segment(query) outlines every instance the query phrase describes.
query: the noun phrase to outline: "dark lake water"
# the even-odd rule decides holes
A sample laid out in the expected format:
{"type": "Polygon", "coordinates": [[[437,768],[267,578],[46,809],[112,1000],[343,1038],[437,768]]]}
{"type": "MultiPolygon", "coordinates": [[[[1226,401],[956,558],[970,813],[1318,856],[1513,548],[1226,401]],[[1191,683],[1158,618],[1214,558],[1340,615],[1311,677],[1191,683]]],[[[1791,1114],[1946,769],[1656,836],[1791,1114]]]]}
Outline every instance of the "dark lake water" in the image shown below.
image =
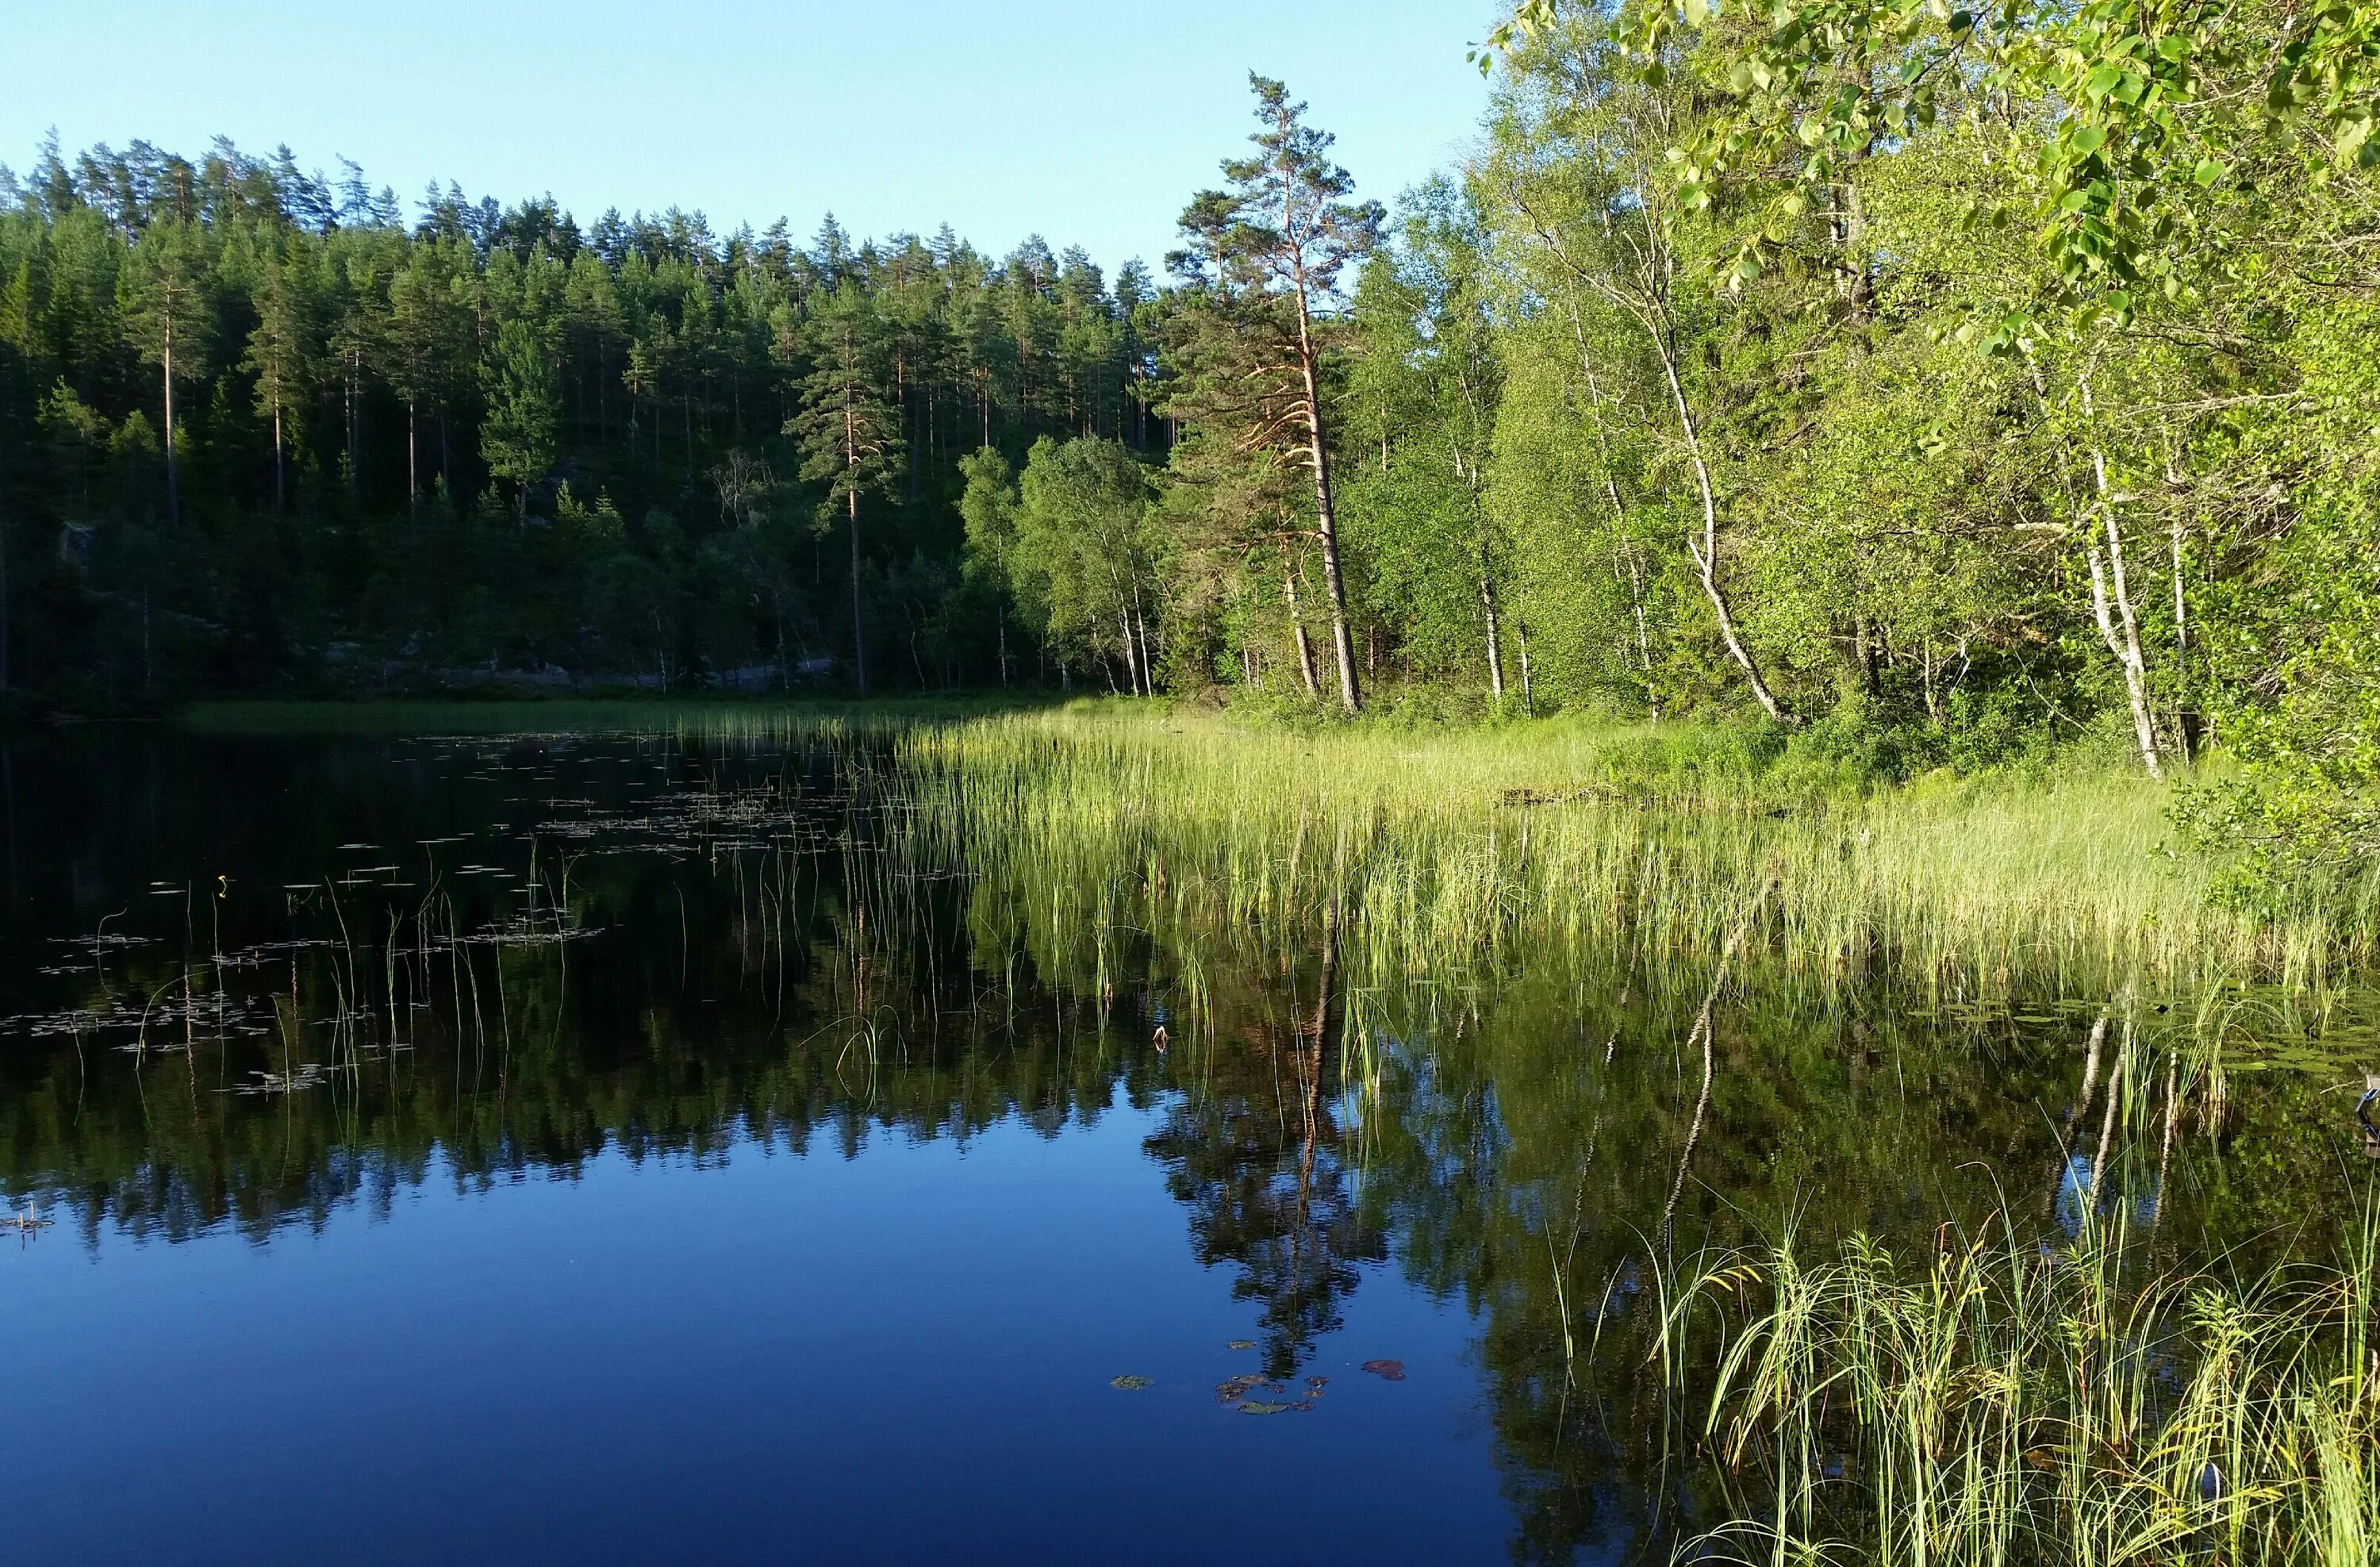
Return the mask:
{"type": "MultiPolygon", "coordinates": [[[[2322,1071],[2235,1071],[2223,1103],[2168,1114],[2148,1085],[2105,1118],[2083,1092],[2090,1035],[2111,998],[2048,996],[1985,1016],[1876,993],[1815,997],[1747,971],[1718,1014],[1708,1094],[1686,1002],[1578,953],[1507,954],[1488,973],[1390,985],[1344,969],[1325,923],[1286,947],[1223,928],[1199,948],[1136,928],[1068,929],[1081,902],[963,832],[919,850],[895,762],[861,746],[634,737],[240,737],[115,729],[15,739],[0,748],[8,891],[0,1053],[0,1196],[30,1224],[0,1232],[5,1555],[24,1561],[505,1559],[1637,1561],[1718,1520],[1691,1459],[1666,1454],[1642,1369],[1657,1308],[1646,1258],[1796,1226],[1922,1245],[1944,1221],[2003,1208],[2056,1248],[2093,1212],[2120,1217],[2152,1261],[2318,1250],[2359,1201],[2350,1105],[2322,1071]]],[[[2187,1009],[2136,997],[2113,1025],[2151,1062],[2182,1050],[2187,1009]]]]}

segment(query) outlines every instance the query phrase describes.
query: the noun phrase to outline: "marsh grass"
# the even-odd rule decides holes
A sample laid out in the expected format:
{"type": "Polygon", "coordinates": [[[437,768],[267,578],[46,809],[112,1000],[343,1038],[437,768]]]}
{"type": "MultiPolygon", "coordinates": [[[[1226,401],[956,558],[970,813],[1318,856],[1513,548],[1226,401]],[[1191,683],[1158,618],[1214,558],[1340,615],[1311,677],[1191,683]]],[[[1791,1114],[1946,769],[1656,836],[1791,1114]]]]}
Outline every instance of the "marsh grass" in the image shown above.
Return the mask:
{"type": "MultiPolygon", "coordinates": [[[[2090,1005],[2128,990],[2176,1003],[2213,1036],[2236,1027],[2301,1039],[2333,1028],[2380,941],[2380,879],[2305,885],[2247,906],[2229,894],[2221,860],[2175,844],[2168,787],[2082,757],[2058,767],[1872,787],[1853,770],[1745,726],[1538,722],[1460,730],[1284,725],[1202,710],[1110,701],[1025,710],[989,702],[859,704],[619,701],[385,704],[345,710],[338,721],[361,729],[655,735],[687,750],[821,753],[854,800],[859,893],[882,929],[904,922],[913,889],[963,866],[986,930],[1024,926],[1048,978],[1105,986],[1123,946],[1137,942],[1184,954],[1218,943],[1281,956],[1310,949],[1325,908],[1345,911],[1340,943],[1356,984],[1450,980],[1577,954],[1643,976],[1647,986],[1685,985],[1766,885],[1742,967],[1766,990],[1987,1015],[2024,1000],[2090,1005]]],[[[319,725],[326,712],[315,705],[246,704],[199,711],[200,727],[268,734],[319,725]]]]}
{"type": "Polygon", "coordinates": [[[2374,1336],[2375,1223],[2370,1217],[2340,1266],[2291,1265],[2241,1279],[2213,1270],[2166,1272],[2129,1283],[2131,1246],[2120,1224],[2095,1228],[2070,1248],[2050,1251],[2003,1214],[1971,1236],[1945,1227],[1931,1255],[1906,1260],[1861,1235],[1819,1257],[1791,1235],[1764,1247],[1712,1254],[1664,1275],[1665,1310],[1657,1347],[1680,1438],[1718,1468],[1731,1520],[1687,1547],[1688,1557],[1751,1561],[1869,1561],[1971,1567],[2010,1562],[2269,1562],[2363,1567],[2380,1548],[2380,1341],[2374,1336]]]}
{"type": "Polygon", "coordinates": [[[1630,953],[1648,973],[1718,949],[1763,884],[1773,884],[1753,947],[1774,976],[1826,990],[1888,980],[1943,1000],[1990,1002],[2018,991],[2105,997],[2127,982],[2179,994],[2260,981],[2317,1011],[2329,986],[2374,954],[2373,883],[2311,889],[2278,907],[2245,908],[2223,898],[2219,865],[2171,847],[2165,788],[2120,771],[1932,780],[1871,794],[1839,773],[1780,766],[1738,730],[1535,726],[1426,735],[1251,729],[1211,715],[1101,712],[1017,715],[898,730],[894,747],[915,774],[921,820],[1033,867],[1035,885],[1062,899],[1102,901],[1138,923],[1218,918],[1269,930],[1311,930],[1320,908],[1343,901],[1354,955],[1375,976],[1440,973],[1547,942],[1630,953]]]}

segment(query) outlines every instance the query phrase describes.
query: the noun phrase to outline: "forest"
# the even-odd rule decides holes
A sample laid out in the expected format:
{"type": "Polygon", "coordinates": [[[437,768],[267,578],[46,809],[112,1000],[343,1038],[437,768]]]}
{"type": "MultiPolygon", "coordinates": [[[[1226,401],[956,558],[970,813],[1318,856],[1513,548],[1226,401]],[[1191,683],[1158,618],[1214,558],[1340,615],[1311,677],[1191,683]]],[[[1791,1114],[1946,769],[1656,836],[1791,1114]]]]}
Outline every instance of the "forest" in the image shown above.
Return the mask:
{"type": "Polygon", "coordinates": [[[1434,718],[1578,712],[1663,722],[1727,716],[1886,777],[2094,746],[2150,774],[2189,776],[2184,825],[2293,871],[2368,863],[2380,845],[2380,12],[2321,0],[2122,0],[1967,12],[1936,0],[1780,0],[1771,8],[1527,0],[1476,51],[1490,105],[1468,156],[1389,207],[1366,197],[1283,83],[1253,76],[1254,135],[1187,203],[1163,277],[1033,240],[996,260],[954,236],[718,231],[699,213],[573,215],[433,187],[411,209],[350,164],[334,178],[219,141],[200,154],[44,145],[25,173],[0,172],[0,688],[27,714],[139,715],[206,695],[570,689],[930,691],[978,686],[1216,698],[1269,711],[1434,718]]]}

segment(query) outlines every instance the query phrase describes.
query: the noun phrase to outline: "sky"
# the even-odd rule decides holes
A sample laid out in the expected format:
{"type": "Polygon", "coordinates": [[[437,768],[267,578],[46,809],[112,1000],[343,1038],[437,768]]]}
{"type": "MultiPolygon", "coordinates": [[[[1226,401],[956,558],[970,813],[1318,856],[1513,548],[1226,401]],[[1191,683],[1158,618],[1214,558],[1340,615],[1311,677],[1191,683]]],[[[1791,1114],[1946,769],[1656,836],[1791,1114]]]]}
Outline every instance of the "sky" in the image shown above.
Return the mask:
{"type": "Polygon", "coordinates": [[[0,99],[0,162],[23,171],[53,127],[67,152],[141,139],[195,158],[220,133],[257,154],[286,142],[302,166],[338,176],[339,156],[361,164],[371,187],[393,186],[412,216],[426,182],[451,180],[504,202],[550,193],[588,225],[605,210],[700,209],[720,233],[783,217],[806,239],[830,210],[857,237],[951,225],[980,249],[1003,255],[1029,234],[1083,248],[1109,269],[1135,255],[1160,268],[1181,209],[1252,128],[1248,71],[1281,78],[1330,131],[1361,193],[1386,201],[1461,157],[1475,137],[1487,90],[1464,52],[1493,22],[1494,0],[1204,0],[1160,6],[1050,0],[708,1],[674,6],[620,0],[0,0],[0,47],[12,86],[0,99]]]}

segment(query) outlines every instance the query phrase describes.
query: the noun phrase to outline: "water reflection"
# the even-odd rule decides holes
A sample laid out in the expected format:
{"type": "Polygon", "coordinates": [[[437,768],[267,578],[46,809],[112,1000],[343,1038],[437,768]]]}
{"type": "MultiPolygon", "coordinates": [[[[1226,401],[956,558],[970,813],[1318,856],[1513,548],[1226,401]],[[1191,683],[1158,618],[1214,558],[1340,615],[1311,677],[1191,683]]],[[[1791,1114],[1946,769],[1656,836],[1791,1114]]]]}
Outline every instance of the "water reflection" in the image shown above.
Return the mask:
{"type": "MultiPolygon", "coordinates": [[[[1714,1505],[1667,1446],[1646,1365],[1655,1330],[1645,1259],[1791,1222],[1921,1245],[1944,1220],[2039,1200],[2041,1173],[2058,1172],[2040,1229],[2049,1241],[2118,1211],[2171,1252],[2303,1234],[2338,1141],[2313,1082],[2275,1075],[2235,1086],[2219,1108],[2180,1111],[2166,1063],[2179,1047],[2105,998],[2019,1019],[1916,1019],[1885,990],[1814,999],[1746,959],[1713,1008],[1704,969],[1673,985],[1596,952],[1508,953],[1481,972],[1427,978],[1353,972],[1342,936],[1361,910],[1317,908],[1286,935],[1223,917],[1162,926],[1131,901],[1163,868],[1098,876],[985,842],[922,807],[889,753],[847,742],[715,747],[662,738],[240,740],[96,733],[0,754],[8,820],[7,1031],[0,1045],[0,1193],[56,1226],[33,1245],[323,1233],[356,1214],[384,1220],[424,1186],[480,1194],[533,1175],[582,1176],[604,1160],[713,1163],[743,1151],[856,1160],[876,1141],[966,1146],[1002,1127],[1054,1141],[1133,1117],[1196,1265],[1226,1274],[1257,1348],[1211,1370],[1217,1387],[1279,1384],[1286,1406],[1317,1368],[1405,1349],[1337,1342],[1365,1293],[1454,1306],[1470,1326],[1462,1374],[1492,1444],[1512,1553],[1528,1561],[1655,1549],[1714,1505]]],[[[1082,1221],[1073,1196],[1034,1193],[1054,1234],[1082,1221]]]]}

